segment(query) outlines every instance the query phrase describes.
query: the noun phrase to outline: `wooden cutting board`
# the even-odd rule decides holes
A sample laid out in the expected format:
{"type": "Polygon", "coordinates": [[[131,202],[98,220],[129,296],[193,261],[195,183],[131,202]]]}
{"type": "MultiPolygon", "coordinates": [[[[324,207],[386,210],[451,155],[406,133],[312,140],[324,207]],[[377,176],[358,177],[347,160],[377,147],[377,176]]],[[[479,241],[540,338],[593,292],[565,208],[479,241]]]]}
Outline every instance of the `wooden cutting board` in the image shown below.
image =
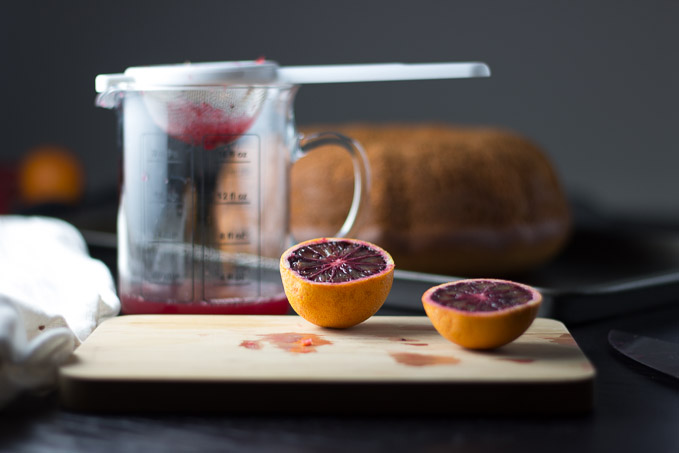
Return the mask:
{"type": "Polygon", "coordinates": [[[483,352],[466,350],[447,341],[436,332],[427,317],[375,316],[362,324],[345,330],[319,328],[296,316],[208,315],[135,315],[112,318],[101,324],[75,352],[70,362],[59,370],[60,397],[63,406],[72,410],[110,412],[203,411],[269,413],[572,413],[591,410],[594,369],[561,322],[538,318],[524,335],[512,343],[493,351],[483,352]]]}

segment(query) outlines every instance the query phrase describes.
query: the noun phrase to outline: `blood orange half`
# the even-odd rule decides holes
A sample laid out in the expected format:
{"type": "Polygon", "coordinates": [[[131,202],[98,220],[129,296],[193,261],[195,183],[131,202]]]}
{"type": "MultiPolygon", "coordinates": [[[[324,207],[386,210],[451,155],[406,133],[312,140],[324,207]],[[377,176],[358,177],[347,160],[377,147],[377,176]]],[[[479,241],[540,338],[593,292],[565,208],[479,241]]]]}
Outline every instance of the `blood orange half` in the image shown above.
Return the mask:
{"type": "Polygon", "coordinates": [[[393,282],[394,262],[390,255],[384,250],[373,244],[355,239],[337,238],[321,238],[303,242],[292,247],[283,253],[280,262],[280,271],[286,295],[294,311],[308,321],[321,327],[346,328],[361,323],[377,312],[387,298],[393,282]]]}
{"type": "Polygon", "coordinates": [[[523,334],[536,318],[543,297],[538,291],[530,286],[506,280],[492,279],[467,279],[444,284],[429,289],[422,295],[422,302],[427,315],[438,332],[448,340],[466,348],[475,349],[492,349],[508,344],[523,334]]]}

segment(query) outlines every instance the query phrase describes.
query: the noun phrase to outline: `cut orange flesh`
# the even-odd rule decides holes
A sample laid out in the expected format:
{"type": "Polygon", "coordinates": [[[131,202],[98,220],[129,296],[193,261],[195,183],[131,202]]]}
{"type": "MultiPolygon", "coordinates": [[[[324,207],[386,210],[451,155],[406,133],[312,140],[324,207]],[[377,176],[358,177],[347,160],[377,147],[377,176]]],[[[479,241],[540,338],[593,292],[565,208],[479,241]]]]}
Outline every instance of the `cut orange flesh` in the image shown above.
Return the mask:
{"type": "Polygon", "coordinates": [[[361,323],[376,313],[387,298],[393,281],[394,262],[390,255],[382,249],[370,243],[353,239],[335,238],[322,238],[303,242],[292,247],[283,254],[280,261],[280,271],[286,295],[294,311],[308,321],[321,327],[346,328],[361,323]]]}
{"type": "Polygon", "coordinates": [[[431,288],[422,295],[422,302],[427,315],[438,332],[448,340],[468,349],[493,349],[512,342],[524,333],[536,318],[542,299],[541,293],[529,286],[505,280],[493,279],[469,279],[448,283],[431,288]]]}

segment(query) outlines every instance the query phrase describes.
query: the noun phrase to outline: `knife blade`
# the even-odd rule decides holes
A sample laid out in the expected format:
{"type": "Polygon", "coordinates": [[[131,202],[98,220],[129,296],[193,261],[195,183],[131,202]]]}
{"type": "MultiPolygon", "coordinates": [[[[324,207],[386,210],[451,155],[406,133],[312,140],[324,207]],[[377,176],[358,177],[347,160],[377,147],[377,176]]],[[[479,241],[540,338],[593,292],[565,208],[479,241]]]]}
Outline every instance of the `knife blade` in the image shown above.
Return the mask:
{"type": "Polygon", "coordinates": [[[610,330],[608,337],[609,344],[617,351],[627,357],[637,362],[662,373],[673,377],[679,380],[679,344],[617,330],[610,330]]]}

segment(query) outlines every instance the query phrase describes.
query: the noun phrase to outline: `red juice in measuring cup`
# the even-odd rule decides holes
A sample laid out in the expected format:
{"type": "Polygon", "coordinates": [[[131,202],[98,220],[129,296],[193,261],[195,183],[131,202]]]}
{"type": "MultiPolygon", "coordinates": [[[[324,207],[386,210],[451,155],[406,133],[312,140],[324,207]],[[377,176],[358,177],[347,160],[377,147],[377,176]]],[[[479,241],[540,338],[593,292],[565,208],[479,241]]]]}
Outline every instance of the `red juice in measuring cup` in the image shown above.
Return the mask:
{"type": "MultiPolygon", "coordinates": [[[[144,285],[125,291],[121,290],[120,298],[123,314],[253,314],[284,315],[290,312],[290,306],[286,297],[282,290],[278,293],[271,296],[267,296],[244,298],[240,297],[205,300],[181,301],[173,299],[174,295],[180,294],[186,291],[186,285],[176,285],[164,287],[161,291],[154,285],[144,285]]],[[[271,284],[269,290],[277,291],[279,288],[271,284]]]]}
{"type": "Polygon", "coordinates": [[[278,299],[273,298],[254,301],[250,303],[221,303],[217,301],[208,302],[202,301],[190,303],[175,303],[168,301],[154,301],[145,299],[140,296],[131,296],[121,295],[122,310],[123,314],[251,314],[284,315],[289,313],[290,306],[286,297],[283,293],[278,299]]]}

